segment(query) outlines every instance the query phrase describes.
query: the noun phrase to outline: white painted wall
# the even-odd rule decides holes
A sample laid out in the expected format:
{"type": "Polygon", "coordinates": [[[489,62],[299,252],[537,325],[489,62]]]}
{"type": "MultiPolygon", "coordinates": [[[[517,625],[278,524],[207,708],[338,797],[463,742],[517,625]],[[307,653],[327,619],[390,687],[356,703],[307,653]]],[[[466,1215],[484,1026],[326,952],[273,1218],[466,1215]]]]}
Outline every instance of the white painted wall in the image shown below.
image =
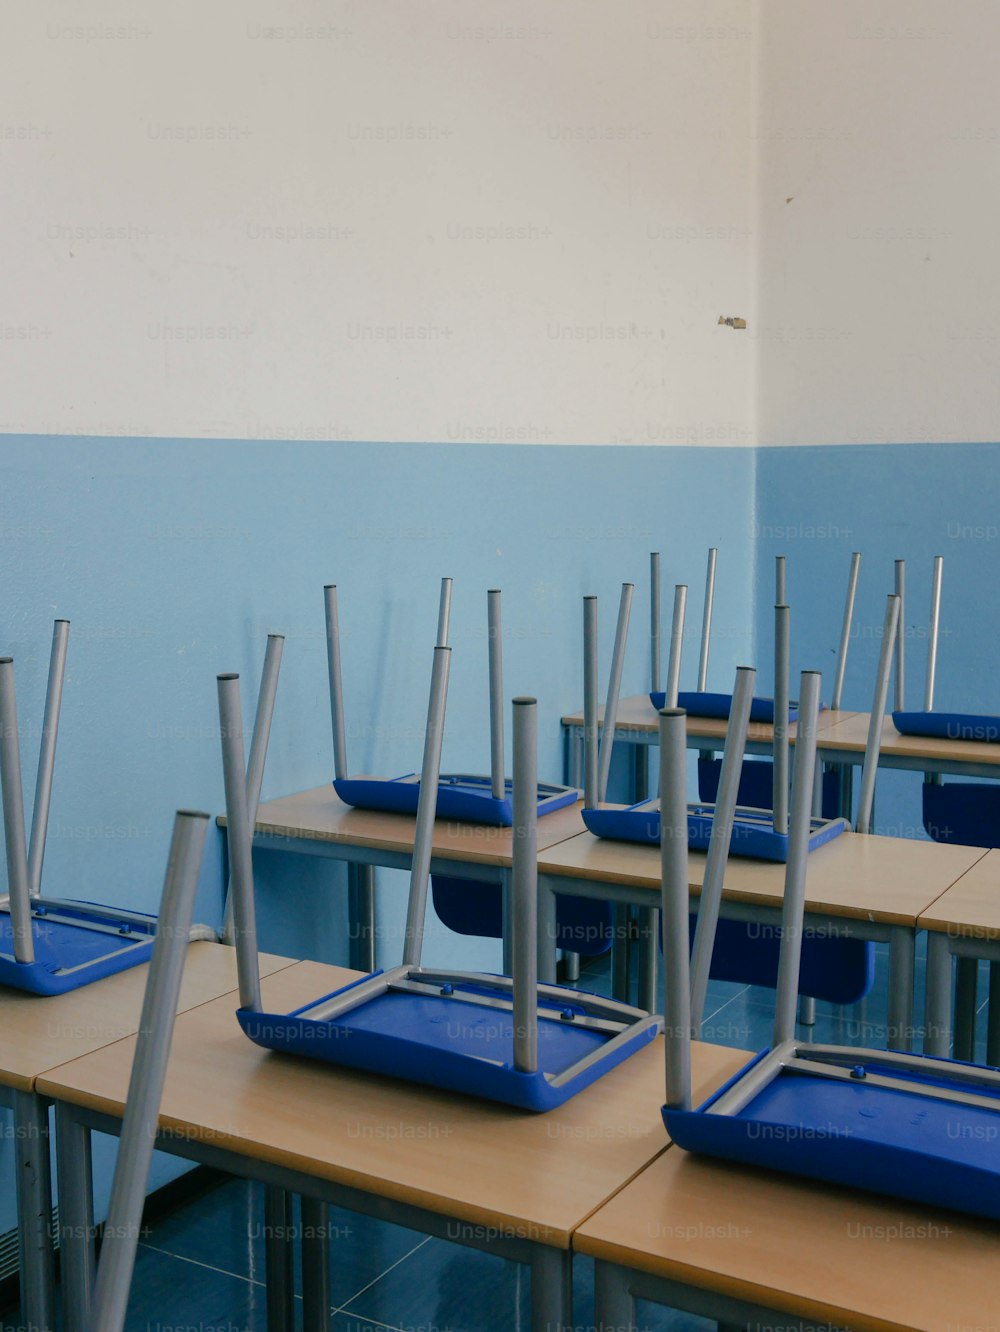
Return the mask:
{"type": "Polygon", "coordinates": [[[1000,89],[995,58],[1000,45],[1000,7],[992,0],[966,0],[949,6],[937,0],[764,0],[759,4],[758,197],[758,295],[751,335],[757,358],[759,441],[764,444],[990,441],[997,439],[1000,399],[1000,268],[995,254],[1000,226],[1000,89]]]}
{"type": "Polygon", "coordinates": [[[59,0],[38,0],[6,11],[0,53],[0,164],[5,184],[0,430],[10,432],[216,437],[673,444],[750,444],[750,338],[716,323],[719,315],[746,316],[750,289],[750,0],[640,0],[623,7],[590,0],[407,0],[269,5],[259,0],[98,1],[82,11],[59,0]]]}

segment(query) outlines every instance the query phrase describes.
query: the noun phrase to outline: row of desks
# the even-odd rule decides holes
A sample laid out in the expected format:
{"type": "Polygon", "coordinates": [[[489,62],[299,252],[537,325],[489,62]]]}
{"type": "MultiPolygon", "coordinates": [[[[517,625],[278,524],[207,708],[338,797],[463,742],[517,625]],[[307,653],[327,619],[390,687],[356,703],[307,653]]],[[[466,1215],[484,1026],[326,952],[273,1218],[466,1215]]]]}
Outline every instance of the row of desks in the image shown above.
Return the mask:
{"type": "MultiPolygon", "coordinates": [[[[219,945],[195,942],[189,949],[160,1115],[159,1149],[322,1203],[337,1204],[532,1265],[534,1325],[541,1329],[567,1324],[572,1233],[668,1145],[659,1115],[663,1079],[661,1044],[649,1047],[554,1114],[541,1116],[264,1051],[243,1037],[234,1015],[238,1003],[234,950],[219,945]]],[[[46,1241],[50,1202],[46,1105],[55,1103],[60,1193],[59,1232],[66,1332],[83,1331],[94,1271],[90,1133],[118,1133],[124,1112],[147,966],[101,980],[74,995],[38,1000],[9,990],[0,994],[0,1019],[6,1036],[0,1056],[0,1086],[35,1105],[26,1154],[41,1185],[25,1202],[37,1225],[29,1228],[24,1312],[32,1329],[54,1328],[51,1245],[46,1241]]],[[[288,1011],[357,978],[355,970],[264,955],[261,959],[263,1002],[276,1011],[288,1011]]],[[[698,1045],[695,1061],[695,1093],[703,1098],[741,1066],[746,1054],[718,1046],[698,1045]]],[[[306,1327],[329,1327],[322,1281],[306,1287],[306,1327]]],[[[290,1300],[274,1327],[293,1327],[290,1300]]],[[[311,1255],[310,1269],[327,1260],[320,1243],[311,1255]]]]}
{"type": "MultiPolygon", "coordinates": [[[[880,738],[879,766],[931,774],[1000,779],[1000,743],[902,735],[889,717],[885,717],[880,738]]],[[[851,769],[862,764],[867,742],[870,713],[826,710],[820,714],[817,736],[818,760],[841,771],[841,813],[850,819],[851,769]]],[[[632,796],[638,801],[647,795],[649,748],[658,744],[659,717],[646,694],[621,699],[616,721],[616,741],[633,747],[635,762],[632,796]]],[[[562,717],[565,741],[564,781],[580,787],[583,779],[583,715],[581,711],[562,717]]],[[[727,722],[688,715],[688,747],[704,752],[723,748],[727,722]]],[[[773,745],[773,728],[768,724],[752,723],[748,730],[746,753],[753,755],[770,755],[773,745]]],[[[796,728],[794,722],[789,729],[790,743],[795,744],[796,728]]]]}
{"type": "MultiPolygon", "coordinates": [[[[571,1254],[582,1251],[597,1259],[598,1327],[629,1328],[633,1298],[653,1298],[731,1322],[767,1311],[858,1329],[915,1329],[932,1332],[980,1325],[993,1304],[1000,1268],[997,1228],[985,1222],[696,1159],[668,1146],[659,1113],[663,1092],[663,1051],[658,1041],[560,1109],[544,1117],[263,1051],[245,1039],[234,1018],[235,992],[213,993],[234,979],[231,952],[215,945],[194,944],[191,949],[163,1098],[158,1147],[313,1200],[361,1211],[532,1265],[533,1327],[549,1331],[573,1325],[570,1297],[571,1254]]],[[[34,1055],[25,1032],[15,1072],[0,1072],[57,1104],[64,1282],[80,1281],[90,1269],[89,1133],[120,1128],[134,1048],[144,968],[91,986],[88,1019],[74,1017],[55,1048],[48,1043],[48,1003],[36,1004],[34,1055]],[[54,1051],[78,1056],[41,1072],[54,1051]]],[[[265,1004],[284,1011],[348,982],[356,973],[325,965],[267,958],[263,986],[265,1004]]],[[[743,1052],[699,1044],[695,1053],[695,1100],[700,1100],[745,1062],[743,1052]]],[[[80,1289],[69,1291],[67,1332],[78,1326],[80,1289]]],[[[308,1328],[327,1327],[328,1309],[305,1309],[308,1328]]],[[[309,1260],[326,1262],[323,1243],[316,1243],[309,1260]]]]}
{"type": "MultiPolygon", "coordinates": [[[[902,735],[895,727],[890,716],[883,723],[879,761],[881,766],[973,776],[1000,777],[1000,743],[902,735]]],[[[866,749],[870,713],[826,710],[819,714],[817,741],[820,756],[823,760],[860,763],[866,749]]],[[[659,718],[646,694],[621,699],[616,719],[616,740],[637,745],[658,743],[659,718]]],[[[688,747],[707,751],[721,748],[726,734],[726,721],[688,715],[688,747]]],[[[751,723],[748,729],[747,753],[771,753],[774,730],[769,724],[751,723]]],[[[583,713],[564,715],[562,725],[573,745],[583,743],[583,713]]],[[[795,744],[796,726],[793,722],[789,729],[790,743],[795,744]]]]}
{"type": "MultiPolygon", "coordinates": [[[[23,1311],[32,1330],[53,1327],[52,1189],[48,1145],[49,1124],[47,1102],[36,1093],[38,1080],[60,1065],[126,1041],[138,1031],[148,966],[142,965],[64,995],[43,998],[8,988],[0,988],[0,1104],[13,1111],[21,1277],[23,1311]]],[[[189,946],[177,1011],[191,1010],[232,991],[238,986],[234,950],[200,941],[189,946]]],[[[289,960],[265,954],[261,956],[262,974],[267,975],[290,965],[289,960]]]]}
{"type": "MultiPolygon", "coordinates": [[[[952,952],[966,942],[978,949],[1000,945],[1000,914],[993,909],[1000,870],[1000,852],[847,834],[813,856],[808,901],[809,920],[837,921],[858,932],[887,932],[897,976],[912,987],[912,944],[917,928],[926,928],[952,952]]],[[[45,1096],[75,1104],[67,1083],[57,1098],[51,1070],[116,1050],[124,1056],[137,1023],[145,971],[137,968],[70,996],[43,1001],[13,992],[3,995],[5,1039],[0,1080],[0,1100],[14,1105],[19,1129],[18,1183],[27,1216],[36,1218],[25,1237],[23,1267],[36,1294],[49,1278],[45,1222],[49,1214],[47,1166],[30,1146],[47,1127],[40,1108],[45,1096]]],[[[256,831],[260,845],[336,856],[356,863],[407,866],[412,852],[414,820],[344,807],[329,786],[262,806],[256,831]]],[[[659,857],[656,848],[602,842],[583,832],[578,806],[541,821],[539,845],[540,897],[582,890],[652,906],[659,898],[659,857]]],[[[434,869],[507,885],[513,834],[508,830],[439,823],[434,831],[434,869]]],[[[220,994],[231,1021],[236,980],[231,952],[202,944],[193,946],[180,1005],[182,1012],[206,1012],[220,994]]],[[[780,914],[783,868],[734,860],[727,885],[727,911],[780,914]]],[[[336,969],[321,978],[310,964],[297,964],[295,980],[333,988],[344,975],[336,969]]],[[[113,1099],[106,1104],[80,1103],[95,1128],[99,1117],[114,1116],[113,1099]]],[[[699,893],[706,859],[695,853],[690,857],[692,894],[699,893]]],[[[72,1186],[73,1167],[69,1165],[62,1199],[69,1209],[87,1190],[72,1186]]],[[[263,958],[263,973],[287,972],[290,984],[292,965],[284,959],[263,958]]],[[[234,1049],[246,1057],[255,1051],[229,1020],[234,1049]]],[[[189,1069],[191,1078],[210,1088],[211,1054],[201,1070],[189,1069]]],[[[87,1259],[79,1258],[75,1269],[86,1286],[87,1259]]],[[[73,1255],[72,1235],[87,1231],[69,1223],[68,1255],[73,1255]]],[[[425,1207],[419,1200],[395,1198],[398,1205],[425,1207]]],[[[947,1004],[951,996],[938,987],[935,1000],[947,1004]]],[[[203,1148],[197,1159],[222,1159],[203,1148]]],[[[68,1140],[79,1142],[79,1123],[68,1140]]],[[[539,1290],[552,1285],[539,1276],[539,1290]]],[[[221,1098],[229,1105],[229,1083],[221,1098]]]]}
{"type": "MultiPolygon", "coordinates": [[[[834,937],[857,937],[889,943],[890,1041],[895,1048],[910,1048],[914,1035],[922,1032],[913,1015],[914,950],[917,932],[924,927],[939,932],[954,952],[970,937],[979,947],[992,937],[1000,940],[1000,893],[990,893],[990,883],[1000,888],[1000,854],[973,847],[847,833],[811,854],[806,899],[806,926],[834,937]],[[982,861],[975,915],[964,921],[971,907],[963,894],[951,911],[946,894],[982,861]]],[[[578,803],[539,821],[540,979],[555,980],[556,954],[552,922],[557,894],[582,895],[655,909],[660,894],[660,861],[658,848],[598,839],[585,831],[578,803]]],[[[263,804],[258,812],[256,846],[329,857],[371,869],[376,864],[407,870],[412,852],[415,823],[413,817],[354,809],[343,804],[329,785],[263,804]]],[[[491,883],[508,895],[512,857],[512,830],[442,821],[435,823],[431,871],[491,883]]],[[[727,870],[723,915],[775,925],[780,921],[784,883],[784,866],[733,858],[727,870]]],[[[948,1030],[950,991],[933,990],[935,1032],[948,1030]]],[[[692,852],[688,860],[691,896],[700,894],[707,858],[692,852]]],[[[374,951],[351,961],[363,970],[374,969],[374,951]]]]}

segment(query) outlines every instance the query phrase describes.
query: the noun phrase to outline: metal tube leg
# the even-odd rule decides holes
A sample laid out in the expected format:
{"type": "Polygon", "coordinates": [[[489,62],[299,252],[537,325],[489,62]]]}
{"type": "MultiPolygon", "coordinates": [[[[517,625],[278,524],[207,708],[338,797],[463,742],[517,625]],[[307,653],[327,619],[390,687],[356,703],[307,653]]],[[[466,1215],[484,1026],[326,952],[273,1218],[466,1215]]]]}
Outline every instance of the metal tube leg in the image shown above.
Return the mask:
{"type": "Polygon", "coordinates": [[[562,1332],[572,1326],[572,1256],[570,1251],[537,1245],[534,1250],[531,1267],[532,1332],[562,1332]]]}
{"type": "Polygon", "coordinates": [[[952,959],[947,935],[941,932],[931,931],[928,936],[925,1011],[925,1026],[923,1052],[929,1055],[947,1057],[950,1051],[952,959]]]}
{"type": "Polygon", "coordinates": [[[847,762],[838,766],[838,814],[852,824],[853,800],[853,766],[847,762]]]}
{"type": "Polygon", "coordinates": [[[954,1057],[959,1060],[970,1061],[974,1060],[977,995],[978,959],[960,956],[957,960],[954,1019],[954,1057]]]}
{"type": "Polygon", "coordinates": [[[657,977],[659,917],[659,911],[654,908],[641,908],[638,913],[639,942],[638,947],[638,991],[637,1006],[650,1013],[657,1012],[657,977]]]}
{"type": "MultiPolygon", "coordinates": [[[[512,943],[513,897],[513,888],[512,873],[510,869],[504,869],[502,873],[501,886],[502,938],[502,969],[505,976],[512,975],[513,960],[512,943]]],[[[551,928],[547,936],[551,943],[552,950],[551,973],[551,981],[555,983],[556,973],[556,939],[554,894],[553,899],[551,928]]],[[[541,948],[541,939],[537,945],[541,948]]]]}
{"type": "Polygon", "coordinates": [[[644,744],[634,744],[633,749],[633,771],[632,775],[633,803],[637,803],[647,799],[649,788],[649,746],[644,744]]]}
{"type": "Polygon", "coordinates": [[[58,1103],[55,1108],[59,1203],[60,1258],[63,1315],[65,1332],[89,1332],[89,1313],[93,1296],[95,1269],[91,1132],[79,1122],[70,1107],[58,1103]]]}
{"type": "Polygon", "coordinates": [[[267,1287],[266,1300],[268,1332],[294,1332],[294,1308],[292,1196],[284,1190],[275,1186],[268,1186],[265,1191],[265,1227],[266,1277],[267,1287]]]}
{"type": "Polygon", "coordinates": [[[631,911],[628,905],[616,904],[613,910],[613,926],[614,934],[612,948],[612,992],[615,999],[620,1002],[628,1002],[630,989],[630,935],[631,911]]]}
{"type": "Polygon", "coordinates": [[[1000,1066],[1000,963],[991,961],[989,971],[989,995],[986,1063],[992,1066],[1000,1066]]]}
{"type": "Polygon", "coordinates": [[[583,786],[583,755],[584,743],[582,727],[568,727],[565,733],[564,781],[566,785],[581,790],[583,786]]]}
{"type": "Polygon", "coordinates": [[[368,972],[375,970],[376,964],[375,887],[375,867],[370,865],[348,864],[349,931],[349,964],[352,969],[368,972]]]}
{"type": "Polygon", "coordinates": [[[913,930],[906,927],[895,927],[891,930],[889,942],[889,984],[888,1049],[908,1051],[912,1045],[915,935],[913,930]]]}
{"type": "Polygon", "coordinates": [[[595,1263],[594,1275],[595,1281],[595,1314],[596,1332],[633,1332],[636,1326],[634,1302],[631,1295],[626,1269],[598,1259],[595,1263]]]}
{"type": "Polygon", "coordinates": [[[566,950],[562,953],[561,980],[568,983],[575,983],[579,981],[580,975],[580,953],[566,950]]]}
{"type": "MultiPolygon", "coordinates": [[[[557,974],[557,924],[556,913],[557,895],[547,887],[543,878],[539,876],[538,884],[537,907],[538,922],[537,927],[538,977],[539,983],[551,984],[556,982],[557,974]]],[[[504,974],[510,975],[507,954],[507,936],[509,932],[504,929],[504,974]]],[[[505,887],[509,882],[509,874],[504,874],[505,887]]]]}
{"type": "Polygon", "coordinates": [[[301,1254],[302,1258],[303,1326],[311,1332],[328,1332],[332,1325],[331,1316],[330,1267],[328,1205],[304,1196],[301,1200],[302,1232],[301,1254]]]}
{"type": "Polygon", "coordinates": [[[29,1329],[49,1330],[55,1327],[53,1254],[51,1232],[52,1198],[47,1105],[32,1093],[17,1091],[14,1098],[14,1121],[16,1148],[16,1186],[19,1223],[19,1252],[22,1314],[29,1329]]]}
{"type": "Polygon", "coordinates": [[[807,1026],[811,1026],[815,1025],[816,1019],[816,1001],[814,997],[806,995],[799,995],[799,1009],[798,1020],[801,1025],[807,1026]]]}

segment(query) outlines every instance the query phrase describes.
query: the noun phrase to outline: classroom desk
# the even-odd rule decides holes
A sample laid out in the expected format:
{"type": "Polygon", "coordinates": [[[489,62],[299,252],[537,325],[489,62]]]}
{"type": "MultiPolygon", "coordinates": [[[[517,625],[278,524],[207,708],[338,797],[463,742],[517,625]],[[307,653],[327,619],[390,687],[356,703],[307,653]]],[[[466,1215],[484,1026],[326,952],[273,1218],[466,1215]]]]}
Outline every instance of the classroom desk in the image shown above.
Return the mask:
{"type": "MultiPolygon", "coordinates": [[[[657,1040],[559,1109],[544,1116],[262,1050],[242,1035],[230,997],[184,1014],[177,1020],[161,1107],[158,1148],[303,1196],[304,1271],[311,1274],[304,1293],[304,1325],[312,1330],[329,1326],[326,1256],[308,1236],[324,1229],[322,1207],[332,1203],[532,1265],[533,1326],[540,1332],[568,1325],[572,1234],[584,1220],[664,1149],[668,1142],[659,1113],[663,1097],[663,1047],[657,1040]]],[[[38,1084],[80,1136],[59,1135],[60,1165],[67,1178],[64,1223],[75,1254],[69,1270],[75,1274],[92,1269],[92,1217],[87,1169],[90,1130],[119,1133],[135,1040],[127,1039],[48,1073],[38,1084]]],[[[264,1004],[284,1012],[344,984],[358,973],[305,961],[262,981],[264,1004]]],[[[695,1095],[701,1098],[745,1063],[746,1053],[701,1044],[695,1048],[695,1095]]],[[[68,1306],[80,1317],[82,1290],[76,1274],[68,1306]]]]}
{"type": "Polygon", "coordinates": [[[855,1332],[967,1332],[994,1326],[1000,1283],[1000,1226],[989,1221],[693,1155],[672,1146],[575,1232],[574,1249],[596,1259],[597,1332],[624,1332],[635,1327],[635,1299],[648,1299],[719,1321],[723,1327],[851,1329],[855,1332]]]}
{"type": "MultiPolygon", "coordinates": [[[[348,865],[349,915],[352,924],[350,965],[362,972],[375,969],[374,867],[409,870],[415,835],[415,817],[354,808],[340,801],[330,783],[301,793],[268,801],[259,807],[255,828],[254,847],[321,856],[343,861],[348,865]]],[[[499,885],[503,891],[505,919],[509,917],[513,836],[512,829],[438,819],[434,827],[431,873],[456,875],[499,885]]],[[[583,831],[582,800],[538,820],[538,847],[543,850],[583,831]]],[[[226,821],[224,815],[217,820],[222,827],[226,821]]]]}
{"type": "MultiPolygon", "coordinates": [[[[903,735],[897,731],[890,717],[886,717],[883,724],[879,761],[879,767],[939,774],[1000,780],[1000,744],[985,742],[903,735]]],[[[863,758],[869,721],[869,713],[856,713],[821,731],[819,745],[824,761],[860,764],[863,758]]]]}
{"type": "MultiPolygon", "coordinates": [[[[809,855],[805,926],[832,937],[856,937],[889,943],[889,1024],[891,1048],[909,1049],[912,1041],[914,951],[918,917],[988,853],[984,849],[846,832],[809,855]]],[[[539,853],[539,939],[551,939],[556,893],[569,893],[657,908],[661,899],[660,847],[613,841],[586,833],[539,853]]],[[[721,912],[724,917],[781,925],[785,865],[730,857],[721,912]]],[[[689,853],[690,890],[693,897],[700,894],[707,860],[704,852],[689,853]]],[[[555,952],[550,945],[540,957],[540,979],[552,978],[555,952]]]]}
{"type": "MultiPolygon", "coordinates": [[[[646,694],[620,699],[616,722],[615,741],[632,746],[633,766],[630,801],[644,800],[649,792],[648,749],[659,744],[659,717],[646,694]]],[[[583,782],[583,756],[584,720],[582,711],[561,717],[564,739],[564,782],[580,788],[583,782]]],[[[711,753],[724,747],[727,720],[699,717],[689,713],[687,720],[687,745],[701,753],[711,753]]],[[[771,755],[773,747],[773,726],[757,722],[749,724],[745,751],[747,755],[771,755]]],[[[820,713],[818,725],[818,755],[825,762],[829,756],[823,750],[823,741],[827,731],[856,716],[852,712],[826,710],[820,713]]],[[[849,817],[851,800],[850,769],[840,757],[841,779],[840,809],[849,817]]],[[[789,728],[790,743],[795,744],[796,724],[792,723],[789,728]]],[[[599,722],[603,721],[604,708],[598,710],[599,722]]],[[[862,758],[865,741],[863,737],[861,747],[862,758]]]]}
{"type": "MultiPolygon", "coordinates": [[[[928,953],[924,1052],[936,1055],[951,1054],[952,958],[987,959],[994,963],[1000,962],[1000,850],[990,850],[919,917],[918,926],[928,931],[928,953]]],[[[991,966],[989,1016],[987,1043],[987,1063],[997,1065],[1000,1060],[1000,968],[991,966]]],[[[972,1028],[957,1018],[955,1035],[956,1057],[971,1059],[974,1046],[974,1006],[971,1016],[972,1028]]]]}
{"type": "MultiPolygon", "coordinates": [[[[48,1070],[130,1036],[138,1030],[148,968],[145,963],[61,996],[41,997],[0,987],[0,1105],[13,1109],[23,1315],[32,1329],[54,1327],[53,1258],[51,1234],[52,1197],[48,1145],[48,1102],[36,1093],[37,1079],[48,1070]]],[[[188,950],[178,1008],[181,1013],[237,989],[234,950],[212,943],[195,941],[188,950]]],[[[262,954],[261,971],[269,974],[289,965],[290,960],[262,954]]]]}
{"type": "MultiPolygon", "coordinates": [[[[887,715],[882,730],[879,767],[929,774],[1000,780],[1000,744],[902,735],[887,715]]],[[[826,711],[820,713],[817,737],[818,761],[840,772],[839,810],[842,816],[851,819],[852,769],[863,764],[870,718],[869,712],[826,711]]],[[[648,795],[648,748],[658,744],[658,715],[645,694],[620,700],[615,739],[633,748],[633,779],[630,800],[639,801],[648,795]]],[[[583,713],[572,713],[561,718],[564,731],[564,769],[566,783],[578,786],[582,783],[583,713]]],[[[723,748],[726,721],[688,716],[688,747],[703,752],[723,748]]],[[[748,728],[747,755],[771,755],[773,744],[773,727],[755,722],[748,728]]],[[[789,727],[790,742],[794,745],[795,723],[789,727]]]]}

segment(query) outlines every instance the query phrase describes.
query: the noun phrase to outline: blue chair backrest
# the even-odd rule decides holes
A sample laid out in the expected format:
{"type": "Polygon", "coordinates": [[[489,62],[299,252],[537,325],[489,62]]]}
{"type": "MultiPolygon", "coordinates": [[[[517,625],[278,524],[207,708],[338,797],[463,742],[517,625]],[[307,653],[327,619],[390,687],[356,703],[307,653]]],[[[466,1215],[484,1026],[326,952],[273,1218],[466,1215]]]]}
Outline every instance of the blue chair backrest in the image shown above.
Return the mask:
{"type": "MultiPolygon", "coordinates": [[[[773,763],[767,759],[746,759],[742,768],[737,798],[738,804],[754,808],[770,809],[772,805],[773,785],[773,763]]],[[[721,772],[722,759],[699,758],[698,765],[699,799],[706,803],[715,803],[721,772]]],[[[825,819],[837,818],[839,810],[839,781],[837,771],[823,772],[822,814],[825,819]]]]}
{"type": "Polygon", "coordinates": [[[993,783],[955,782],[947,784],[925,782],[923,786],[923,824],[929,836],[935,841],[991,848],[1000,847],[1000,785],[993,783]]]}
{"type": "MultiPolygon", "coordinates": [[[[436,914],[447,927],[458,933],[477,937],[502,938],[502,893],[498,886],[479,881],[435,874],[432,878],[432,898],[436,914]]],[[[610,950],[613,940],[613,915],[610,903],[587,898],[559,894],[557,898],[557,947],[587,956],[599,956],[610,950]]]]}
{"type": "MultiPolygon", "coordinates": [[[[803,939],[799,991],[804,995],[838,1004],[853,1004],[864,998],[873,986],[875,971],[875,950],[871,943],[858,939],[843,939],[810,933],[807,926],[803,939]]],[[[710,974],[715,979],[776,989],[777,983],[780,936],[779,926],[721,918],[719,922],[710,974]]],[[[691,915],[691,935],[693,943],[696,915],[691,915]]]]}

